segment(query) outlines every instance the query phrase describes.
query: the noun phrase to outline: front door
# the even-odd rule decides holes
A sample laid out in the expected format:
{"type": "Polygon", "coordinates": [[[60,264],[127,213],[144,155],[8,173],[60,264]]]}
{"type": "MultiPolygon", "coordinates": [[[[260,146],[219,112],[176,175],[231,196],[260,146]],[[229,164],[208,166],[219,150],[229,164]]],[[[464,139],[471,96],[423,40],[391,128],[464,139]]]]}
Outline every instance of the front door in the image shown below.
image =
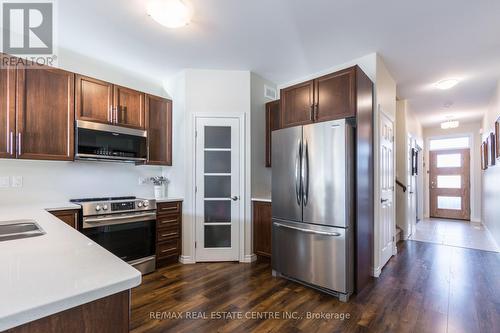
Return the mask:
{"type": "Polygon", "coordinates": [[[196,173],[195,182],[196,202],[195,206],[196,224],[196,261],[234,261],[239,259],[239,224],[243,217],[240,210],[240,199],[241,193],[240,184],[242,156],[240,150],[240,118],[209,118],[201,117],[196,119],[196,173]]]}
{"type": "Polygon", "coordinates": [[[394,248],[395,218],[394,220],[394,184],[395,180],[394,173],[394,123],[382,113],[380,119],[381,124],[380,141],[380,193],[381,197],[380,208],[380,219],[379,232],[380,246],[379,250],[380,260],[380,267],[383,267],[393,254],[394,248]]]}
{"type": "Polygon", "coordinates": [[[453,150],[430,151],[430,217],[439,218],[470,220],[470,149],[455,149],[453,150]]]}

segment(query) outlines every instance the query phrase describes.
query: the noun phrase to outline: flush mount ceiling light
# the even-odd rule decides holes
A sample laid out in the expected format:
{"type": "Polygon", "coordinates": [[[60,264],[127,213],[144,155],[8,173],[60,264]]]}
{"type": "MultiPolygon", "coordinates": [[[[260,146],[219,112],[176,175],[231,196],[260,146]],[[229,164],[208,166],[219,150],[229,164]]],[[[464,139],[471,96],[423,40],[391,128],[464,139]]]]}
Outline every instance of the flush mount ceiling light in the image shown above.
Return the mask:
{"type": "Polygon", "coordinates": [[[458,128],[459,126],[459,121],[458,121],[449,120],[442,123],[441,124],[441,128],[444,129],[449,129],[458,128]]]}
{"type": "Polygon", "coordinates": [[[152,0],[148,2],[146,11],[148,15],[152,17],[156,21],[160,24],[166,27],[171,28],[179,28],[187,25],[190,23],[192,15],[192,8],[186,1],[182,0],[152,0]]]}
{"type": "Polygon", "coordinates": [[[444,90],[450,89],[459,83],[459,81],[460,80],[452,78],[454,79],[445,79],[435,83],[435,87],[439,89],[444,90]]]}

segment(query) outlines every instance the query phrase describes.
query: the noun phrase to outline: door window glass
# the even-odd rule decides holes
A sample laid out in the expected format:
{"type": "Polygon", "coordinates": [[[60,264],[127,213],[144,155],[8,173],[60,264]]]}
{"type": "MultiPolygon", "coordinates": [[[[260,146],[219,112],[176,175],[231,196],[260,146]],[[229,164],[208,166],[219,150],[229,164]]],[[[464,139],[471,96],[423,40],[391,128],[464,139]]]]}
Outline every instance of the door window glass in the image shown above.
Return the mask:
{"type": "Polygon", "coordinates": [[[437,203],[438,209],[460,210],[461,210],[462,204],[462,199],[461,197],[443,196],[438,196],[437,199],[437,203]]]}
{"type": "Polygon", "coordinates": [[[437,187],[441,189],[458,189],[462,188],[462,184],[461,177],[460,175],[440,175],[438,176],[437,177],[437,187]]]}
{"type": "Polygon", "coordinates": [[[469,142],[469,137],[457,137],[455,138],[435,139],[431,139],[430,142],[430,150],[456,149],[460,149],[469,148],[470,143],[469,142]]]}
{"type": "Polygon", "coordinates": [[[461,154],[441,154],[437,155],[437,167],[440,168],[457,168],[462,166],[462,158],[461,154]]]}

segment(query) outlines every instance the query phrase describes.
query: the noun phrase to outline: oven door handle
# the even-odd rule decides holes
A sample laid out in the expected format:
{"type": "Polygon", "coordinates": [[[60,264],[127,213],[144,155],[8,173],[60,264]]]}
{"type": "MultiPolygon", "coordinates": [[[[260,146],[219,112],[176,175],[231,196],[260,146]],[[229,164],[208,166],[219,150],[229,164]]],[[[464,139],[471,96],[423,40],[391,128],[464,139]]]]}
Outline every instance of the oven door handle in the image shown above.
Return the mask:
{"type": "Polygon", "coordinates": [[[136,220],[141,219],[147,218],[146,221],[151,220],[156,220],[156,212],[152,212],[150,213],[133,215],[119,216],[112,217],[96,218],[83,218],[84,225],[86,223],[90,224],[94,224],[97,226],[101,226],[127,223],[136,222],[136,220]]]}

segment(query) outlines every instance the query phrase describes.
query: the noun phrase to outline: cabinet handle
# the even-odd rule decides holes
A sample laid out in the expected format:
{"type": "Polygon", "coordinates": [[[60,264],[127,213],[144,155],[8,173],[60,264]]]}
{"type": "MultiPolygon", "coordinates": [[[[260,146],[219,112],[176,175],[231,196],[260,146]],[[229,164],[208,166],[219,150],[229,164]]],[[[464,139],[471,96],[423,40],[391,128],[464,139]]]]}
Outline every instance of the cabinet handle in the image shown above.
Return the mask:
{"type": "Polygon", "coordinates": [[[314,104],[311,104],[310,113],[310,121],[314,121],[314,104]]]}
{"type": "Polygon", "coordinates": [[[166,237],[174,235],[176,235],[179,233],[175,232],[174,233],[162,234],[161,237],[166,237]]]}
{"type": "Polygon", "coordinates": [[[170,210],[176,210],[179,208],[176,206],[172,207],[162,208],[159,210],[163,211],[170,210]]]}
{"type": "Polygon", "coordinates": [[[177,250],[176,246],[175,248],[165,249],[167,250],[162,250],[161,253],[164,253],[172,251],[177,250]]]}
{"type": "Polygon", "coordinates": [[[22,134],[20,133],[18,133],[18,139],[17,146],[18,156],[21,156],[22,152],[22,140],[21,142],[22,138],[22,134]]]}
{"type": "Polygon", "coordinates": [[[315,108],[315,113],[314,117],[317,121],[318,118],[319,108],[319,103],[316,103],[315,108]]]}
{"type": "Polygon", "coordinates": [[[10,143],[9,141],[10,147],[9,154],[12,155],[14,154],[13,146],[14,136],[13,138],[14,134],[12,130],[10,133],[10,143]]]}
{"type": "Polygon", "coordinates": [[[161,222],[161,224],[165,224],[175,222],[177,222],[177,219],[172,219],[174,220],[166,220],[161,222]]]}

